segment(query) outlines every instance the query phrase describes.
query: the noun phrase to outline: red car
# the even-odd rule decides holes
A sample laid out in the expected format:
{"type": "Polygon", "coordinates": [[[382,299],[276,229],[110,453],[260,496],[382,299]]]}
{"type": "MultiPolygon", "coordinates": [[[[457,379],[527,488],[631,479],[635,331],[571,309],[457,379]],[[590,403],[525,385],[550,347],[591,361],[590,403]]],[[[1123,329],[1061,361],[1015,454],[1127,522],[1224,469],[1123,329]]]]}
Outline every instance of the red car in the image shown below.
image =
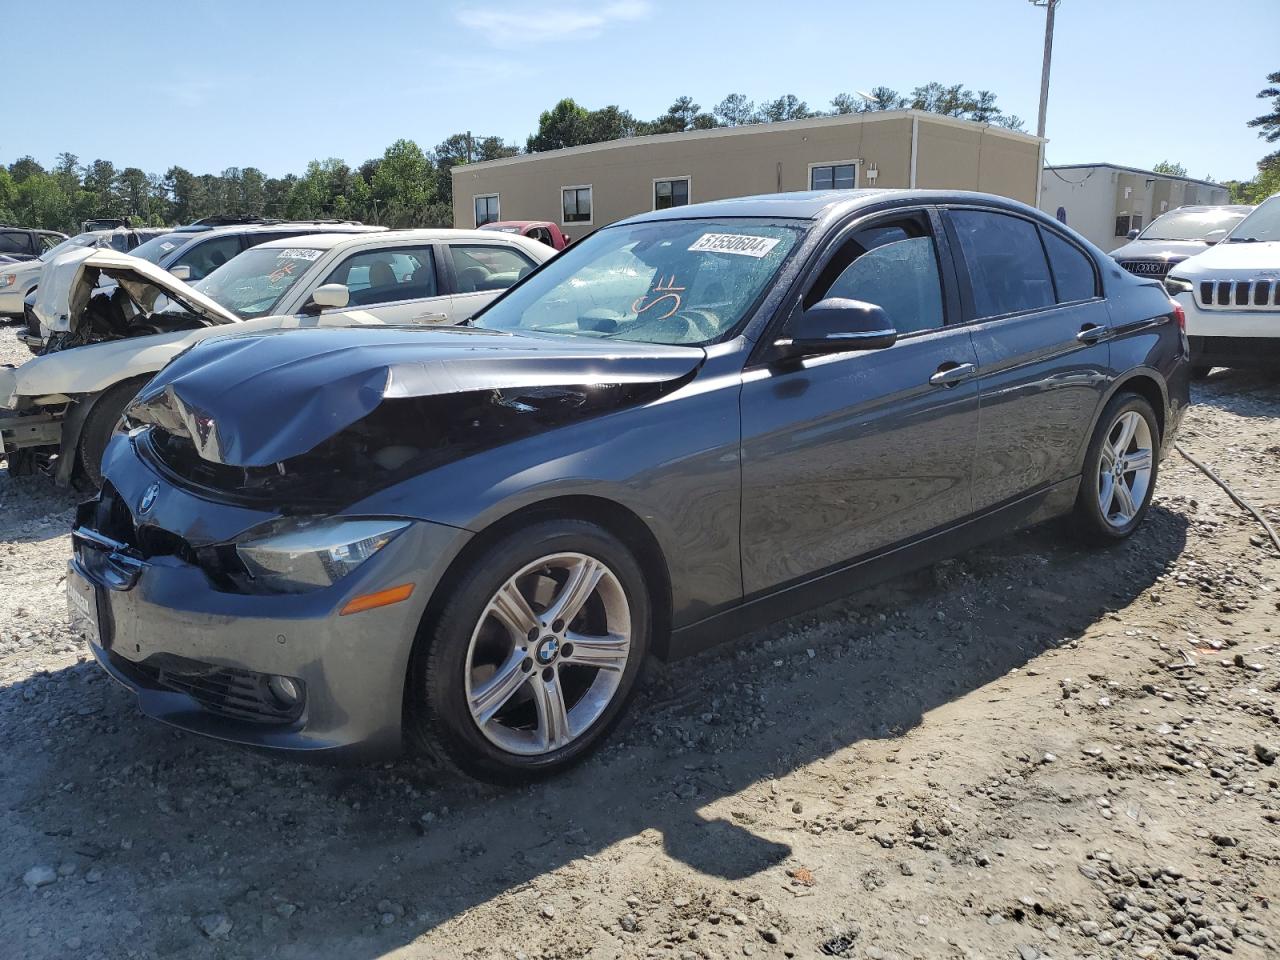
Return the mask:
{"type": "Polygon", "coordinates": [[[557,250],[563,250],[570,244],[570,238],[562,233],[558,226],[548,221],[497,221],[483,225],[480,229],[491,230],[522,235],[544,243],[557,250]]]}

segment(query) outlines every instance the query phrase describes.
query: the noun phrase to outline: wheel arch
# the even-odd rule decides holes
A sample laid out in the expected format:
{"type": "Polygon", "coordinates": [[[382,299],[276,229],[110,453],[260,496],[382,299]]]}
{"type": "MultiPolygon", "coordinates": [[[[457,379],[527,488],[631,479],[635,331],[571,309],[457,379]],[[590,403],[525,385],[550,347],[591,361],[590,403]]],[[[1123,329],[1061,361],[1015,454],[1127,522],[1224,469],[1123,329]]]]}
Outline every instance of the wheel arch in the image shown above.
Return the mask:
{"type": "MultiPolygon", "coordinates": [[[[519,527],[547,519],[586,520],[597,524],[618,538],[633,551],[644,573],[649,589],[653,620],[650,651],[663,660],[668,656],[673,604],[669,565],[657,538],[647,523],[631,509],[614,500],[592,495],[563,495],[525,505],[495,520],[469,540],[457,554],[434,589],[421,618],[409,662],[419,654],[421,645],[428,642],[430,626],[439,615],[441,608],[466,570],[497,541],[519,527]]],[[[411,707],[410,686],[413,672],[411,668],[405,672],[402,709],[406,716],[411,707]]]]}
{"type": "Polygon", "coordinates": [[[135,394],[155,375],[153,371],[124,378],[78,400],[68,413],[63,422],[55,480],[56,486],[65,487],[70,484],[75,471],[78,467],[80,439],[89,416],[105,394],[119,386],[131,383],[136,383],[135,394]]]}
{"type": "Polygon", "coordinates": [[[1083,438],[1076,460],[1077,472],[1083,469],[1084,458],[1105,409],[1115,396],[1123,392],[1135,393],[1149,402],[1155,413],[1161,444],[1165,438],[1168,407],[1167,390],[1164,379],[1158,372],[1149,368],[1134,368],[1117,379],[1101,397],[1096,407],[1089,429],[1083,438]]]}

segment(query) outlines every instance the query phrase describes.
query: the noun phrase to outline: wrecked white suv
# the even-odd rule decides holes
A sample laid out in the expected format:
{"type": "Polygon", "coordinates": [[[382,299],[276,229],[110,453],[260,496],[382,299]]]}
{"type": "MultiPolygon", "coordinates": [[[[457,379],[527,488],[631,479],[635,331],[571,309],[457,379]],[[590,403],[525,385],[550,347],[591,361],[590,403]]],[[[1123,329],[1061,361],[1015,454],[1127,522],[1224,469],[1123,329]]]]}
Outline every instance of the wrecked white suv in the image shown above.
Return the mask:
{"type": "Polygon", "coordinates": [[[437,229],[291,237],[249,249],[191,286],[155,264],[111,250],[76,250],[46,265],[34,308],[41,330],[35,358],[19,366],[0,366],[0,452],[14,475],[49,471],[59,485],[98,486],[101,454],[124,407],[153,374],[194,343],[212,336],[274,328],[376,324],[454,324],[462,322],[557,252],[529,238],[486,232],[437,229]]]}

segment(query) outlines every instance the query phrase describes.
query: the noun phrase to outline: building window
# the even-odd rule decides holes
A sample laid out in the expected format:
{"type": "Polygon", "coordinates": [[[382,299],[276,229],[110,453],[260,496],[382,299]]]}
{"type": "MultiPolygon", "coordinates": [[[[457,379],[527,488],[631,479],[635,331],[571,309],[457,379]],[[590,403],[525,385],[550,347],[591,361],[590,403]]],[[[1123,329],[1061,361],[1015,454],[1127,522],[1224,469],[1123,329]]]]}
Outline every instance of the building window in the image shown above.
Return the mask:
{"type": "Polygon", "coordinates": [[[658,210],[687,205],[690,201],[690,177],[679,177],[679,178],[654,179],[654,186],[653,209],[658,210]]]}
{"type": "Polygon", "coordinates": [[[810,190],[826,190],[853,189],[856,185],[856,164],[848,162],[833,164],[816,164],[810,166],[810,190]]]}
{"type": "Polygon", "coordinates": [[[1115,231],[1114,236],[1118,238],[1121,237],[1127,237],[1130,227],[1130,218],[1128,214],[1123,214],[1116,217],[1115,231]]]}
{"type": "Polygon", "coordinates": [[[592,220],[592,185],[580,185],[562,188],[562,224],[580,223],[591,224],[592,220]]]}
{"type": "Polygon", "coordinates": [[[500,220],[500,206],[498,193],[490,195],[482,195],[474,197],[475,226],[478,228],[492,222],[500,220]]]}
{"type": "Polygon", "coordinates": [[[1133,215],[1130,220],[1130,230],[1141,230],[1143,225],[1143,215],[1133,215]]]}

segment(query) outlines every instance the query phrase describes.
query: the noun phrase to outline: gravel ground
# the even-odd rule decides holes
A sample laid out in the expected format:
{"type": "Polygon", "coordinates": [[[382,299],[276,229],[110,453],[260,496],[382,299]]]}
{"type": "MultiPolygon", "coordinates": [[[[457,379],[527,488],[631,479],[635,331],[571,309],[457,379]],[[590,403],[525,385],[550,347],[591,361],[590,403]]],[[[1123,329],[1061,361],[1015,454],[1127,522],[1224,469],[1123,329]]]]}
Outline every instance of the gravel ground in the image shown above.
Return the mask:
{"type": "MultiPolygon", "coordinates": [[[[1062,524],[1031,531],[763,631],[707,655],[648,672],[628,722],[597,757],[562,779],[518,791],[479,786],[411,761],[353,770],[305,766],[200,740],[141,718],[128,694],[100,674],[66,624],[62,591],[72,500],[41,479],[0,479],[0,956],[28,958],[363,958],[1094,957],[1280,957],[1280,922],[1270,900],[1280,891],[1280,647],[1276,632],[1280,559],[1253,521],[1180,457],[1166,462],[1150,519],[1130,542],[1102,553],[1078,548],[1062,524]]],[[[1280,380],[1219,370],[1197,393],[1181,440],[1280,525],[1280,380]]],[[[0,362],[25,359],[9,328],[0,329],[0,362]]]]}

